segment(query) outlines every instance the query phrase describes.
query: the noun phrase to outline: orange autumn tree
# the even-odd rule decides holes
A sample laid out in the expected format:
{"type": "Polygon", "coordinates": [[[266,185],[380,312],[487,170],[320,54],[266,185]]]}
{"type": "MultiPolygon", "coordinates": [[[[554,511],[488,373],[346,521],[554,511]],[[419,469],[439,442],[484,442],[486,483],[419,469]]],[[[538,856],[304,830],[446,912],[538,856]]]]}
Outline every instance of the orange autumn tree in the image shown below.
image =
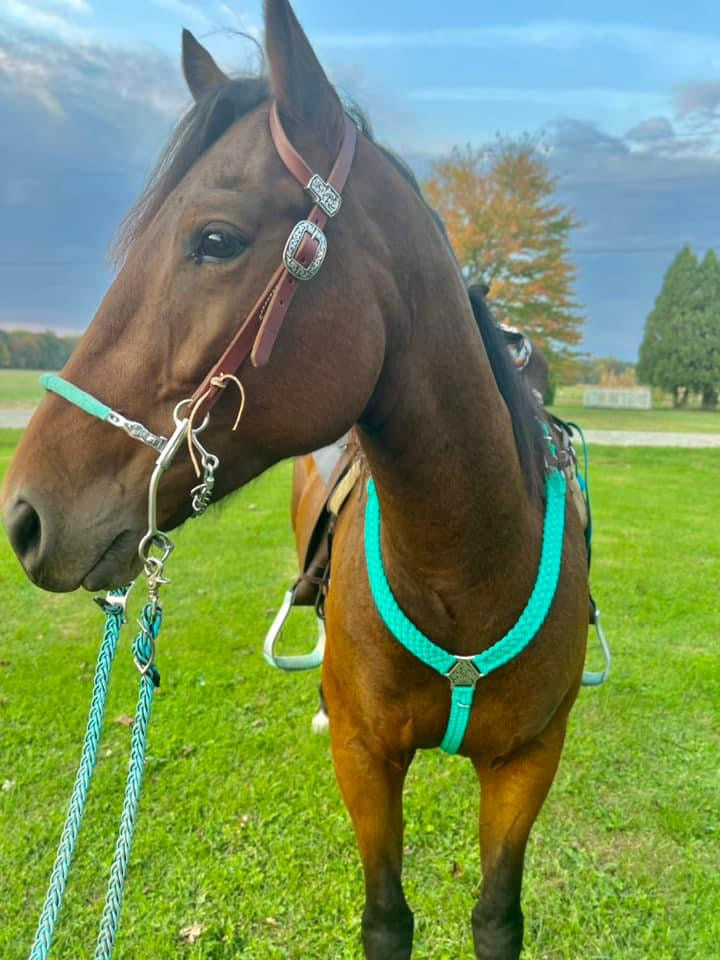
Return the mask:
{"type": "Polygon", "coordinates": [[[569,256],[569,232],[581,224],[573,212],[554,201],[556,181],[531,140],[500,140],[493,150],[454,149],[449,159],[436,163],[425,187],[427,199],[443,219],[466,280],[490,284],[489,302],[496,318],[526,330],[553,363],[555,369],[572,366],[570,347],[580,342],[583,318],[573,292],[577,271],[569,256]]]}

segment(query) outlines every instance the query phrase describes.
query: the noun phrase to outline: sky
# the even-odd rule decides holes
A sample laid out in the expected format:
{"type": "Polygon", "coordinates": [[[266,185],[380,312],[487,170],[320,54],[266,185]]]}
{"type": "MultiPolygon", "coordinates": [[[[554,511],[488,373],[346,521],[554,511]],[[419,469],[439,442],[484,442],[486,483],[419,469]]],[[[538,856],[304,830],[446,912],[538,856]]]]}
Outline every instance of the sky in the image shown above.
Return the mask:
{"type": "MultiPolygon", "coordinates": [[[[566,3],[507,0],[502,4],[464,0],[365,0],[361,3],[297,0],[294,7],[331,79],[369,112],[377,138],[405,156],[422,178],[455,145],[490,143],[497,134],[536,136],[558,181],[558,198],[573,208],[584,225],[572,236],[572,256],[578,268],[577,297],[587,317],[582,347],[593,353],[635,360],[644,323],[670,261],[685,242],[701,256],[708,247],[720,248],[720,4],[704,2],[566,3]]],[[[180,29],[192,29],[228,72],[246,70],[256,62],[255,50],[237,31],[262,38],[261,4],[256,0],[223,3],[207,0],[0,0],[0,326],[78,332],[86,328],[112,276],[105,257],[115,228],[141,188],[166,137],[189,102],[179,67],[180,29]]]]}

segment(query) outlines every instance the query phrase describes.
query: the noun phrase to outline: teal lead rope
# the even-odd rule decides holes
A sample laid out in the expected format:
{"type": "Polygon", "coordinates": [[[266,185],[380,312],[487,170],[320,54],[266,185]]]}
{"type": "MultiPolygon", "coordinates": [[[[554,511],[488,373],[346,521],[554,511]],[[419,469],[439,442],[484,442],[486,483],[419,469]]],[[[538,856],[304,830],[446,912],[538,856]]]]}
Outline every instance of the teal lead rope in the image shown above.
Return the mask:
{"type": "Polygon", "coordinates": [[[462,744],[470,717],[477,681],[515,658],[527,647],[542,627],[552,605],[560,574],[564,534],[566,487],[564,473],[552,467],[546,474],[546,507],[541,555],[537,578],[527,606],[514,626],[505,636],[488,649],[472,657],[458,657],[436,645],[413,624],[398,605],[386,576],[382,559],[380,508],[374,481],[369,480],[365,522],[365,547],[368,576],[374,602],[386,626],[396,639],[413,655],[449,680],[451,685],[451,704],[448,725],[440,746],[446,753],[457,753],[462,744]]]}
{"type": "MultiPolygon", "coordinates": [[[[116,652],[120,629],[125,619],[126,589],[111,592],[100,604],[106,616],[105,630],[96,668],[90,711],[80,763],[47,894],[29,960],[46,960],[49,954],[57,918],[62,904],[77,838],[96,761],[106,704],[110,671],[116,652]]],[[[140,694],[132,732],[131,751],[125,795],[118,838],[94,960],[110,960],[118,927],[121,901],[134,830],[144,767],[148,727],[155,688],[159,683],[159,675],[154,665],[154,649],[162,619],[161,607],[149,602],[144,608],[140,623],[141,629],[133,644],[135,661],[141,671],[140,694]]]]}
{"type": "Polygon", "coordinates": [[[73,789],[66,819],[51,876],[49,887],[30,955],[30,960],[45,960],[49,953],[56,921],[61,906],[89,787],[96,761],[106,703],[110,670],[115,656],[121,626],[124,621],[124,611],[122,603],[126,591],[118,591],[109,597],[105,608],[106,620],[104,635],[97,662],[90,709],[80,764],[73,789]],[[117,596],[120,602],[114,605],[108,601],[117,596]]]}

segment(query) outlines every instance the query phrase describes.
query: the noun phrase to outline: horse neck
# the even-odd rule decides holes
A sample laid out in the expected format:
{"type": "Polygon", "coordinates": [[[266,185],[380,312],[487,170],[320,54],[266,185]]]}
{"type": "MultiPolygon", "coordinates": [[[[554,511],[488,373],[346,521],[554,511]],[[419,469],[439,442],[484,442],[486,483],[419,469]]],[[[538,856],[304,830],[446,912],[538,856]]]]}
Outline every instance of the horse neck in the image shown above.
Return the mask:
{"type": "Polygon", "coordinates": [[[526,598],[534,581],[542,523],[540,506],[530,500],[515,445],[510,415],[499,392],[461,278],[439,236],[436,244],[427,244],[415,254],[426,261],[413,274],[416,289],[405,293],[407,316],[396,318],[389,336],[383,371],[366,416],[359,426],[359,437],[377,487],[382,513],[383,553],[387,570],[401,606],[405,600],[416,611],[425,607],[425,620],[442,633],[442,621],[457,620],[476,612],[493,620],[498,597],[513,589],[526,598]]]}

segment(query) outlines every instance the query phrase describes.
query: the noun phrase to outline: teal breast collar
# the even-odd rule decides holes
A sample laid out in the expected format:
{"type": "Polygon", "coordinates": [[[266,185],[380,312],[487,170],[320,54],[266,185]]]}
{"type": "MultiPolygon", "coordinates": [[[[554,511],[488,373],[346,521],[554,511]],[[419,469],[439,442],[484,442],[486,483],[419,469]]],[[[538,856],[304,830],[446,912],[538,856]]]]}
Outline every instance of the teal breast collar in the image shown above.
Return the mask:
{"type": "Polygon", "coordinates": [[[551,608],[556,591],[560,573],[564,536],[566,485],[564,473],[556,468],[549,468],[546,477],[546,507],[541,555],[537,579],[528,603],[517,622],[507,634],[488,649],[471,657],[457,657],[435,644],[414,625],[398,605],[386,577],[381,553],[381,521],[380,508],[374,481],[369,480],[365,522],[365,550],[370,587],[375,604],[385,625],[392,634],[411,654],[449,680],[451,687],[451,704],[448,725],[440,746],[446,753],[455,754],[461,747],[469,722],[477,681],[515,658],[529,645],[541,628],[551,608]]]}

